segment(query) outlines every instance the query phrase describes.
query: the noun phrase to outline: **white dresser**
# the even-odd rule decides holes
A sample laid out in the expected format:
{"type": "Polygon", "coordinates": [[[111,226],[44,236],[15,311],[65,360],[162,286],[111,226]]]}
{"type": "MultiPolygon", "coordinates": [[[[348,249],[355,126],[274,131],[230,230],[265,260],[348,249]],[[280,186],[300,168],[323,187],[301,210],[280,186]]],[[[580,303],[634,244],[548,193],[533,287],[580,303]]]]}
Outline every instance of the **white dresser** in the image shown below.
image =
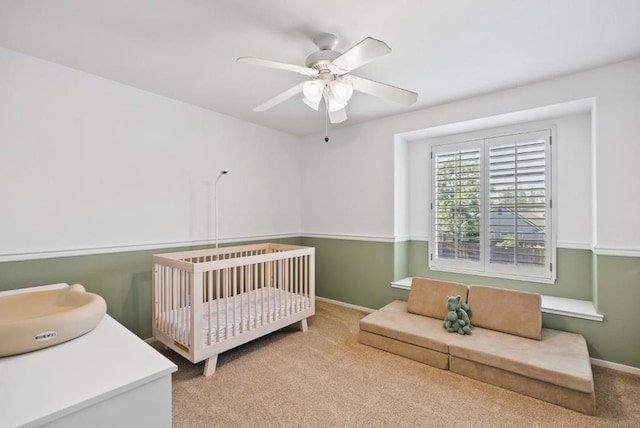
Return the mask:
{"type": "MultiPolygon", "coordinates": [[[[171,374],[178,369],[174,364],[106,314],[100,324],[92,331],[83,336],[59,345],[20,355],[0,358],[0,427],[54,427],[58,428],[93,427],[171,427],[172,406],[171,391],[171,374]]],[[[67,284],[55,284],[45,288],[61,287],[67,284]]]]}

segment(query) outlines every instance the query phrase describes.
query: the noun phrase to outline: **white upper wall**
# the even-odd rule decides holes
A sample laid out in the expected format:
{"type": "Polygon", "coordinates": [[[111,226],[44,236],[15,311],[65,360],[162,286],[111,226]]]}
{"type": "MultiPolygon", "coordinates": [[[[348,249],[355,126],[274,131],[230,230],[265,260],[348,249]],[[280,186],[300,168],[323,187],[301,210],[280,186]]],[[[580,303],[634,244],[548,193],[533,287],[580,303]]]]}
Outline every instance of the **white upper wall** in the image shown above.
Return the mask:
{"type": "Polygon", "coordinates": [[[298,234],[300,229],[299,140],[294,136],[259,126],[5,49],[0,47],[0,199],[2,206],[0,217],[0,260],[37,257],[36,253],[133,246],[161,245],[213,240],[215,228],[213,201],[214,183],[221,169],[227,168],[231,171],[218,184],[219,240],[298,234]]]}
{"type": "MultiPolygon", "coordinates": [[[[640,228],[636,228],[639,209],[637,162],[640,157],[640,59],[366,123],[329,130],[330,143],[324,143],[324,133],[298,138],[21,54],[0,47],[0,191],[3,209],[0,218],[0,261],[25,252],[27,258],[38,252],[165,244],[213,240],[214,234],[212,187],[221,168],[228,168],[232,172],[219,181],[220,240],[299,234],[352,237],[387,241],[422,234],[411,211],[395,208],[407,204],[411,189],[408,172],[400,171],[398,165],[416,162],[410,152],[401,152],[403,158],[395,157],[394,138],[398,134],[590,98],[594,100],[591,152],[576,145],[577,152],[558,153],[559,171],[558,207],[561,224],[558,240],[579,246],[589,243],[602,253],[638,255],[640,251],[640,228]],[[591,171],[576,172],[573,161],[582,165],[590,159],[591,171]],[[585,221],[592,223],[591,233],[584,228],[585,221]]],[[[578,115],[573,119],[574,141],[582,141],[585,117],[578,115]]]]}
{"type": "Polygon", "coordinates": [[[592,118],[590,113],[559,118],[555,123],[557,127],[557,140],[555,157],[552,161],[555,165],[556,194],[553,199],[556,205],[557,237],[558,246],[566,248],[590,248],[593,242],[592,189],[592,128],[592,118]]]}
{"type": "MultiPolygon", "coordinates": [[[[382,240],[393,240],[398,223],[394,217],[394,136],[401,133],[479,119],[591,98],[595,99],[593,118],[593,141],[581,149],[592,151],[591,155],[583,152],[577,153],[580,163],[585,163],[585,155],[594,163],[590,172],[575,171],[569,153],[558,153],[559,171],[559,195],[567,195],[557,201],[564,228],[558,231],[559,238],[580,245],[590,243],[599,253],[640,255],[640,230],[637,226],[637,214],[640,210],[638,192],[640,177],[637,173],[637,162],[640,157],[640,58],[608,66],[542,82],[370,122],[329,130],[330,143],[321,142],[324,135],[318,134],[302,138],[303,156],[302,230],[304,234],[352,237],[365,237],[382,240]],[[573,186],[580,186],[578,206],[583,207],[587,200],[592,206],[589,214],[577,209],[569,198],[573,198],[573,186]],[[587,231],[582,220],[575,224],[569,224],[572,215],[588,217],[592,225],[591,232],[587,231]]],[[[581,140],[580,133],[584,133],[584,117],[575,117],[573,125],[576,141],[581,140]]],[[[409,230],[411,236],[417,231],[409,230]]]]}
{"type": "Polygon", "coordinates": [[[356,237],[361,239],[386,240],[392,241],[394,237],[394,156],[393,135],[396,128],[392,120],[381,120],[359,125],[329,130],[330,142],[324,143],[322,134],[302,138],[302,230],[305,235],[356,237]]]}

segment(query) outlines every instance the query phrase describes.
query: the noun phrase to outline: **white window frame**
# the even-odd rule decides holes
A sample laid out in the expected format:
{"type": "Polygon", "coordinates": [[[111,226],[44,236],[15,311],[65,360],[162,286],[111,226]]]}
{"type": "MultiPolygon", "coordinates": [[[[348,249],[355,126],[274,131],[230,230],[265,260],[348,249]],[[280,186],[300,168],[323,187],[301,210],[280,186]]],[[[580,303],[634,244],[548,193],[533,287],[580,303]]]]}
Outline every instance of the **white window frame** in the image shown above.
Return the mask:
{"type": "Polygon", "coordinates": [[[429,268],[432,270],[529,281],[547,283],[554,283],[556,279],[556,216],[553,198],[556,193],[554,180],[555,172],[555,126],[551,125],[540,126],[522,125],[513,128],[487,130],[470,135],[459,135],[430,141],[430,192],[429,223],[430,233],[429,256],[429,268]],[[496,145],[508,137],[537,132],[546,132],[548,136],[545,146],[545,193],[547,201],[545,208],[546,227],[545,242],[545,265],[540,267],[494,263],[489,263],[490,234],[488,217],[489,167],[488,160],[490,147],[496,145]],[[481,169],[480,192],[481,196],[480,211],[481,248],[480,261],[438,258],[435,253],[436,232],[435,217],[436,182],[435,153],[465,149],[480,147],[481,169]]]}

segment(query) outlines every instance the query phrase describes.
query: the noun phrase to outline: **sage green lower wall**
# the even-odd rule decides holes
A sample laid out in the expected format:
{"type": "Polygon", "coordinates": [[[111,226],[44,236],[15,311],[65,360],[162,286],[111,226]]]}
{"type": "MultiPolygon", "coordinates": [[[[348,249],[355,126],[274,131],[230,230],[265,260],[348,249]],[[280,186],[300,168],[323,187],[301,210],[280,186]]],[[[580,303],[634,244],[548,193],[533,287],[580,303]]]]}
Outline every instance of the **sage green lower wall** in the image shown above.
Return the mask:
{"type": "MultiPolygon", "coordinates": [[[[82,284],[88,291],[101,295],[107,303],[107,313],[139,337],[144,339],[152,337],[151,310],[152,299],[151,286],[151,259],[154,254],[206,248],[205,246],[172,248],[150,250],[32,260],[0,263],[0,291],[57,283],[82,284]]],[[[269,242],[299,245],[300,238],[269,240],[269,242]]],[[[257,243],[262,241],[251,241],[257,243]]]]}
{"type": "Polygon", "coordinates": [[[586,336],[591,339],[591,348],[595,357],[640,368],[640,334],[637,328],[638,322],[640,295],[640,257],[626,257],[597,255],[595,259],[596,266],[597,310],[605,316],[605,321],[596,325],[589,325],[586,336]]]}
{"type": "MultiPolygon", "coordinates": [[[[558,280],[553,285],[430,271],[427,264],[428,243],[420,241],[392,243],[302,237],[269,241],[316,247],[316,292],[318,296],[373,309],[377,309],[396,299],[407,300],[408,291],[390,287],[391,281],[410,276],[420,276],[466,283],[484,284],[557,296],[597,302],[598,311],[606,316],[604,323],[549,314],[543,314],[543,326],[583,334],[587,340],[591,357],[640,368],[640,339],[636,329],[640,294],[640,257],[596,256],[589,250],[558,249],[558,280]]],[[[109,314],[141,338],[149,338],[151,334],[151,255],[159,253],[196,249],[204,247],[187,247],[11,262],[0,263],[0,291],[61,282],[82,284],[90,291],[105,297],[109,314]]]]}
{"type": "Polygon", "coordinates": [[[394,244],[348,240],[303,237],[301,245],[315,247],[316,267],[316,295],[322,297],[370,308],[378,308],[393,300],[407,298],[407,291],[395,289],[388,286],[394,277],[394,244]]]}
{"type": "Polygon", "coordinates": [[[151,337],[151,255],[162,251],[137,251],[128,252],[56,258],[0,263],[0,291],[57,283],[81,284],[89,291],[100,295],[107,301],[107,313],[141,338],[151,337]]]}
{"type": "Polygon", "coordinates": [[[430,270],[428,264],[429,251],[428,242],[420,241],[409,241],[409,270],[412,276],[416,276],[453,281],[468,284],[486,285],[531,292],[546,295],[583,300],[592,300],[593,282],[592,269],[591,265],[593,261],[591,250],[557,249],[557,278],[555,284],[548,284],[533,282],[494,278],[484,276],[461,274],[430,270]]]}

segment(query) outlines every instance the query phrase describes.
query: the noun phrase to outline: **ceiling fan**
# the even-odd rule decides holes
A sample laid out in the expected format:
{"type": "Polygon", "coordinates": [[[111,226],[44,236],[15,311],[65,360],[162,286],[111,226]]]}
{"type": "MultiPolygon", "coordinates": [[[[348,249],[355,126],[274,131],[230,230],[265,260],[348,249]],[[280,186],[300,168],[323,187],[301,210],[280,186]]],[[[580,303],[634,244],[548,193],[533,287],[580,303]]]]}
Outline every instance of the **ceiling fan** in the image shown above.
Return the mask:
{"type": "Polygon", "coordinates": [[[416,102],[418,94],[411,91],[349,74],[353,70],[391,52],[387,44],[371,37],[367,37],[344,53],[339,52],[334,50],[338,42],[337,38],[334,34],[322,33],[312,40],[320,50],[308,56],[304,66],[295,65],[252,57],[241,57],[236,60],[242,63],[294,72],[307,76],[308,80],[286,90],[253,109],[258,112],[264,111],[302,92],[304,96],[303,102],[318,112],[320,104],[323,99],[331,123],[339,123],[348,119],[345,108],[352,95],[354,90],[405,105],[410,105],[416,102]]]}

